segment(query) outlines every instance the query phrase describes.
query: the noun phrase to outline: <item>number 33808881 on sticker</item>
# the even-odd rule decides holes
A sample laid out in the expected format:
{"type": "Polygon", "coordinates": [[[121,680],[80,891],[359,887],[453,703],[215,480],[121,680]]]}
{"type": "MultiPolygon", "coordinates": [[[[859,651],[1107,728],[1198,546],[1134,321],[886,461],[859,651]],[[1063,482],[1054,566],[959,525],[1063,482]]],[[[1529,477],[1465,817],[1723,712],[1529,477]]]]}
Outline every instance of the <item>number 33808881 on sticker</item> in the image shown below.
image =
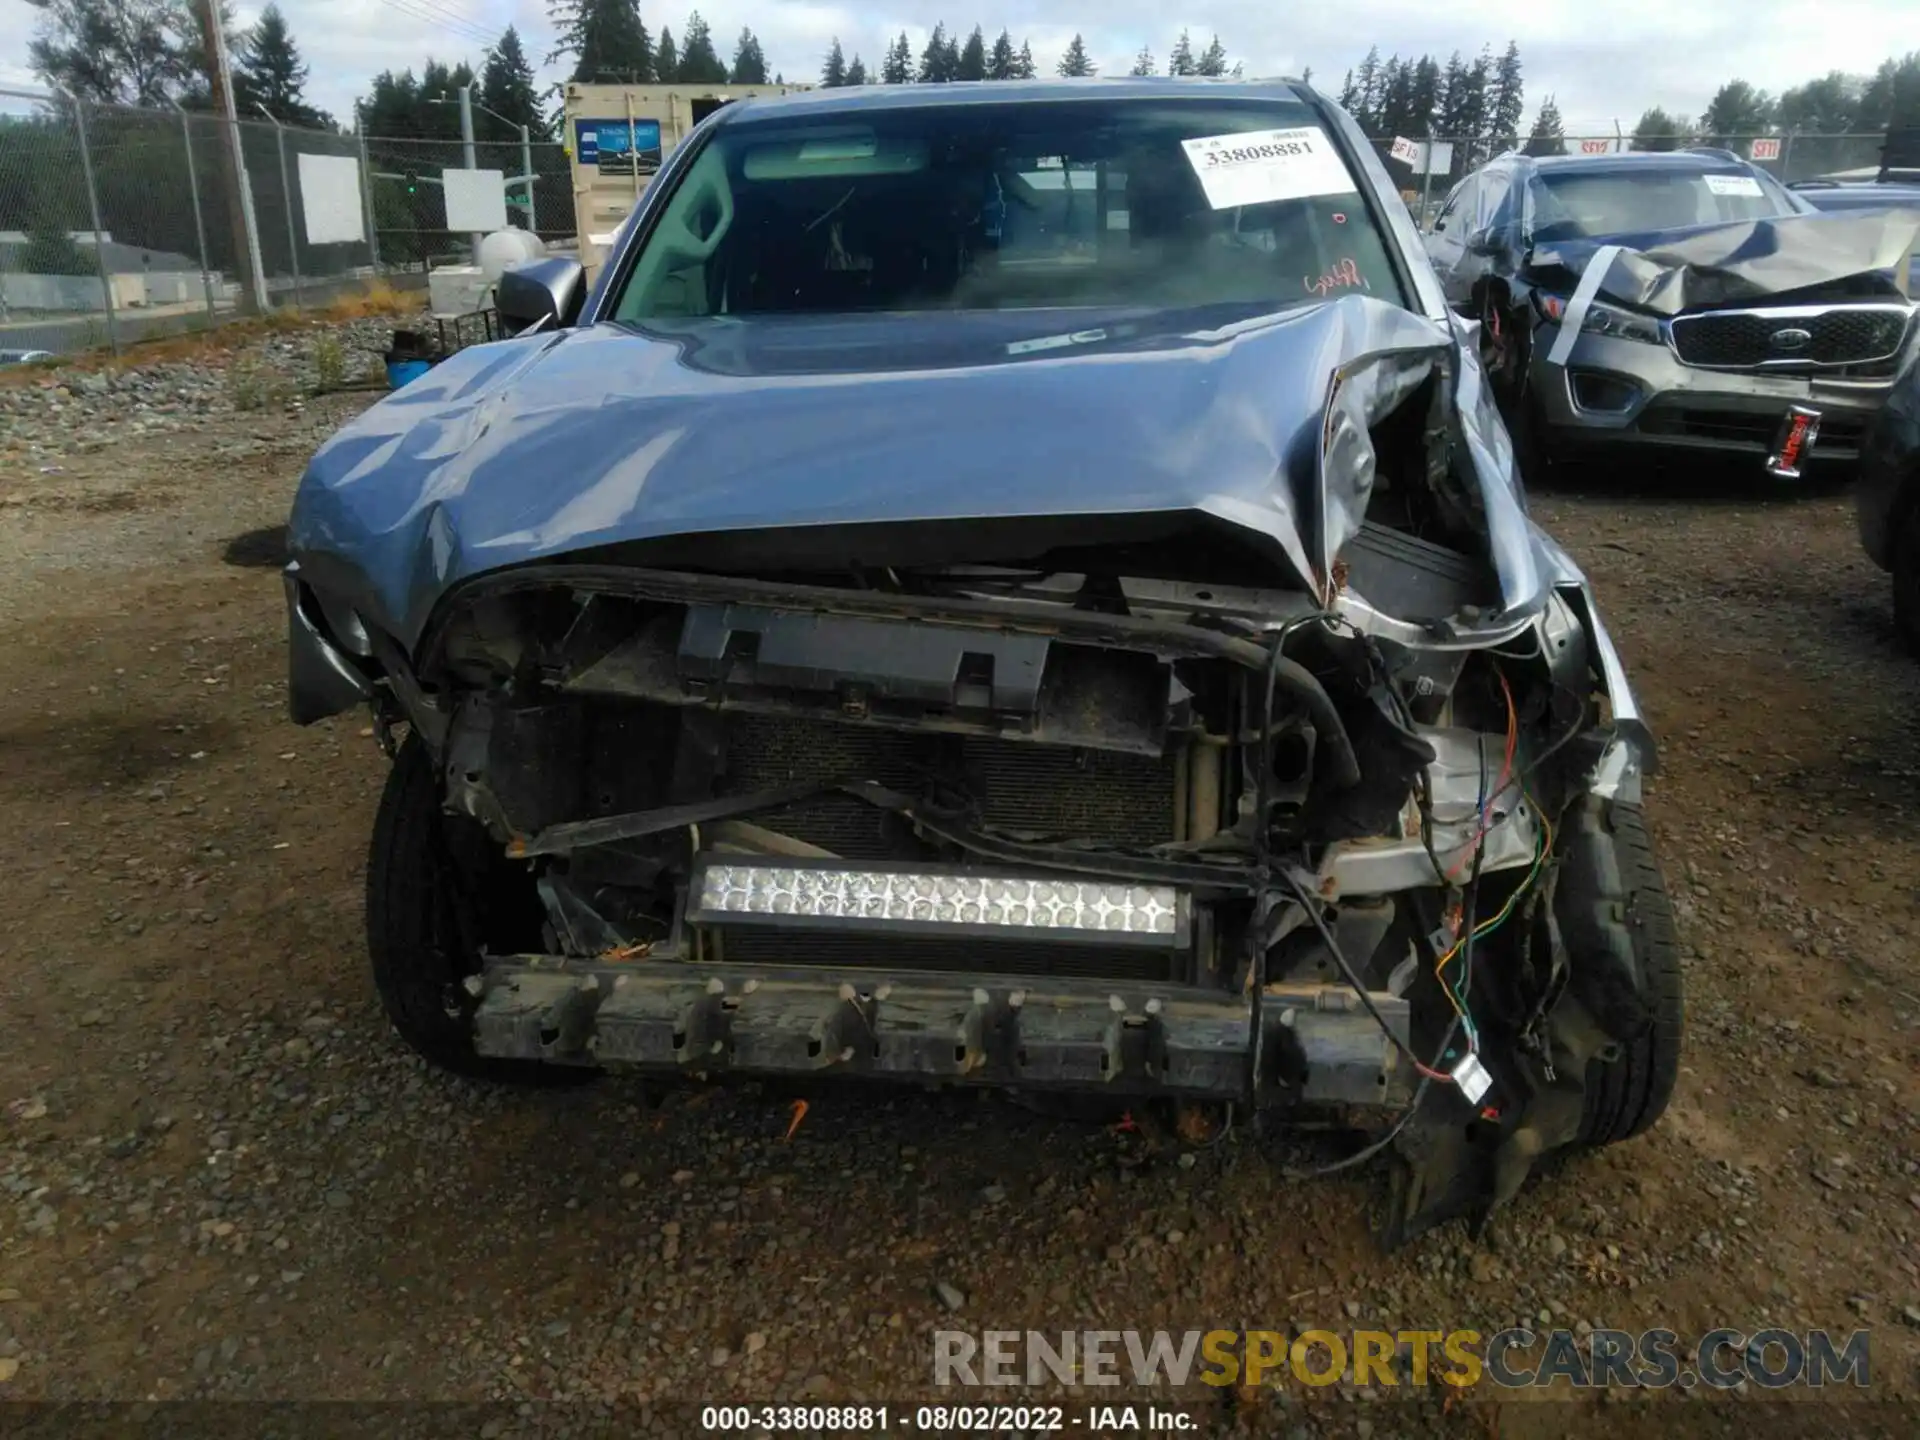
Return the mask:
{"type": "Polygon", "coordinates": [[[1198,137],[1182,141],[1183,148],[1200,181],[1210,206],[1219,209],[1313,196],[1355,193],[1354,181],[1324,132],[1315,126],[1198,137]]]}

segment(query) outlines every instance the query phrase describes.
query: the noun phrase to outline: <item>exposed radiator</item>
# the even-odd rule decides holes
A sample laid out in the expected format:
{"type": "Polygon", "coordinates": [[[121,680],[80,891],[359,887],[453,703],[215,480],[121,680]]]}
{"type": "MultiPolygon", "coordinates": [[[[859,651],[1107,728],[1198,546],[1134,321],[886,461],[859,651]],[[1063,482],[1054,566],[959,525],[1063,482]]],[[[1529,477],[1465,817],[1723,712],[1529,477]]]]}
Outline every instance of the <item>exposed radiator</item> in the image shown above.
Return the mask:
{"type": "MultiPolygon", "coordinates": [[[[963,794],[972,800],[979,823],[1011,831],[1141,845],[1174,839],[1175,761],[1009,740],[895,731],[875,727],[740,713],[728,718],[727,766],[721,789],[731,795],[806,781],[872,780],[916,798],[933,792],[955,805],[963,794]]],[[[828,796],[752,816],[755,823],[818,845],[849,859],[915,859],[926,853],[899,818],[846,796],[828,796]]]]}

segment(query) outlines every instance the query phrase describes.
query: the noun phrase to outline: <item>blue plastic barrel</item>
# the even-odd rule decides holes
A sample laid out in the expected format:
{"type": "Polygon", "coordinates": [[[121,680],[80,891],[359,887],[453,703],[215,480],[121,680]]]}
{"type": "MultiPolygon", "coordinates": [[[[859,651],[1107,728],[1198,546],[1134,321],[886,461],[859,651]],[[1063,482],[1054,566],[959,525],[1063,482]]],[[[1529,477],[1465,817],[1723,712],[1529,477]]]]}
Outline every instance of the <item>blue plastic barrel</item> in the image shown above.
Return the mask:
{"type": "Polygon", "coordinates": [[[397,389],[425,375],[431,367],[431,362],[424,359],[390,359],[386,361],[386,372],[390,388],[397,389]]]}

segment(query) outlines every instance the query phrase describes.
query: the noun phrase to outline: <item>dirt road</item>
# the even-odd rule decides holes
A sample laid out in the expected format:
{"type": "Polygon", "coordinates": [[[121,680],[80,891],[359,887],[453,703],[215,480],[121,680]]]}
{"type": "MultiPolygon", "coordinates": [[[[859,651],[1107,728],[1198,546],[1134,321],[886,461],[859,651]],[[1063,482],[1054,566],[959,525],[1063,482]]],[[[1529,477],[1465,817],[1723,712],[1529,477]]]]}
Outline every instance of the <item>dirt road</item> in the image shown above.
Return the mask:
{"type": "MultiPolygon", "coordinates": [[[[0,1398],[904,1399],[927,1394],[934,1328],[1541,1325],[1872,1329],[1874,1395],[1920,1398],[1920,745],[1920,666],[1896,652],[1885,583],[1859,555],[1846,499],[1677,491],[1544,494],[1535,510],[1589,569],[1664,747],[1648,806],[1680,908],[1691,1001],[1690,1051],[1675,1108],[1648,1138],[1555,1168],[1499,1217],[1486,1247],[1452,1229],[1384,1257],[1365,1233],[1365,1178],[1286,1183],[1279,1167],[1339,1153],[1243,1132],[1186,1159],[1176,1138],[1048,1122],[994,1100],[861,1092],[819,1096],[790,1142],[786,1102],[749,1090],[673,1096],[656,1108],[625,1082],[557,1095],[484,1092],[425,1071],[387,1031],[367,973],[360,921],[363,851],[385,763],[359,717],[300,731],[284,720],[281,598],[273,535],[307,452],[359,399],[341,397],[184,420],[63,449],[58,426],[0,432],[0,830],[9,837],[0,986],[0,1398]]],[[[1485,1434],[1485,1406],[1394,1405],[1378,1393],[1290,1388],[1265,1397],[1196,1392],[1195,1412],[1276,1433],[1485,1434]]]]}

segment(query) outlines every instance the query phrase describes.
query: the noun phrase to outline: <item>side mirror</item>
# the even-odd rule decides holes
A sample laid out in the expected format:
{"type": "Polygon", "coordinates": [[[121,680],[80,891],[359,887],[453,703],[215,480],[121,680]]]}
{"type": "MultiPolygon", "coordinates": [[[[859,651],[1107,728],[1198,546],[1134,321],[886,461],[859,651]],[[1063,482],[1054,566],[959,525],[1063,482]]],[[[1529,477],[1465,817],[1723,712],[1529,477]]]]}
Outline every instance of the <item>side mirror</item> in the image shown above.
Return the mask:
{"type": "Polygon", "coordinates": [[[571,326],[577,320],[586,296],[585,270],[579,261],[564,257],[550,257],[506,269],[497,284],[496,303],[505,335],[511,336],[571,326]]]}

